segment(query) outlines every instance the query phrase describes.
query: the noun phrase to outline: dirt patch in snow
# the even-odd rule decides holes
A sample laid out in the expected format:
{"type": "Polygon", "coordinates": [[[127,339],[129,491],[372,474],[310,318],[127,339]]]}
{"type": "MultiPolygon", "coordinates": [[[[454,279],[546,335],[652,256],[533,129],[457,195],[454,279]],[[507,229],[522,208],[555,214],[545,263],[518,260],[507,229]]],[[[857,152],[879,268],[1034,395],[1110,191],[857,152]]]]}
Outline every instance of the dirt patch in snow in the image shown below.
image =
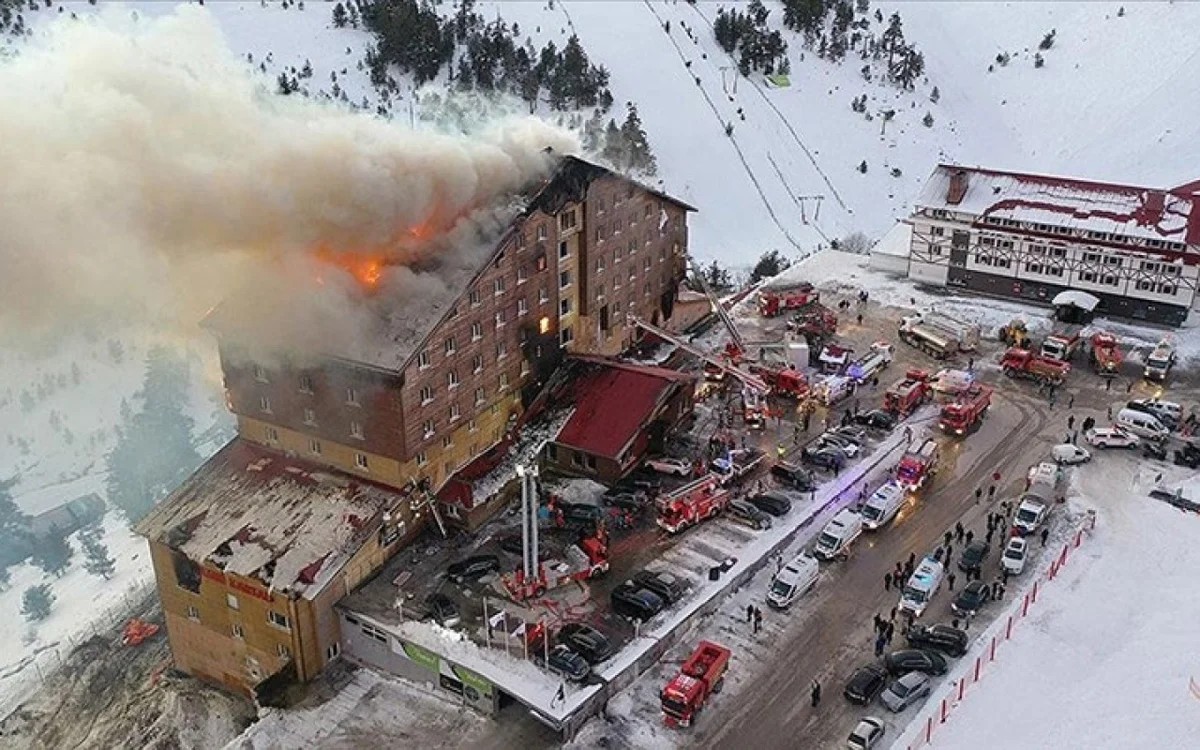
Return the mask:
{"type": "Polygon", "coordinates": [[[162,613],[155,593],[151,593],[137,610],[142,619],[161,625],[159,633],[138,647],[124,646],[120,627],[85,641],[68,656],[61,668],[49,676],[42,688],[0,723],[0,743],[6,748],[218,748],[237,736],[255,717],[253,704],[172,669],[162,613]]]}

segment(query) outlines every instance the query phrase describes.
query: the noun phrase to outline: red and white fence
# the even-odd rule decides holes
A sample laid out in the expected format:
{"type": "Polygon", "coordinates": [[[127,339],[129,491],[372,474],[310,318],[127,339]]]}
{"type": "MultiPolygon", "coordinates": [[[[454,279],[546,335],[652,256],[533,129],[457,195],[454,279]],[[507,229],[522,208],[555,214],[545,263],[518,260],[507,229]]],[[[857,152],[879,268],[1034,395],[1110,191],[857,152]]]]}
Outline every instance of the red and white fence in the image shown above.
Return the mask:
{"type": "Polygon", "coordinates": [[[1047,583],[1055,579],[1069,560],[1072,550],[1078,548],[1095,528],[1095,512],[1089,512],[1085,520],[1077,527],[1060,552],[1051,562],[1049,568],[1043,571],[1021,598],[1014,601],[1009,608],[975,643],[972,652],[976,654],[973,662],[968,662],[957,670],[957,678],[949,681],[940,692],[932,695],[920,718],[915,719],[893,747],[915,750],[931,743],[938,727],[946,723],[951,714],[967,698],[969,686],[979,682],[987,674],[987,665],[996,661],[998,646],[1011,639],[1019,624],[1036,604],[1047,583]]]}

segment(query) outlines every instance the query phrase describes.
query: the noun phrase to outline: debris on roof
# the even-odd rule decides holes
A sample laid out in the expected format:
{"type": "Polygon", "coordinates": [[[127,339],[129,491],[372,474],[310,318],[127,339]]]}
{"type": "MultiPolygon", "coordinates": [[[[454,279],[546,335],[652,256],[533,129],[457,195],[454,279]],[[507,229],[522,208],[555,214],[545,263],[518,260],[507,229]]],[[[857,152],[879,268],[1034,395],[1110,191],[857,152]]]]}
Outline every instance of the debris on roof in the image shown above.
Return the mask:
{"type": "Polygon", "coordinates": [[[271,590],[298,593],[311,599],[379,527],[384,514],[404,502],[408,494],[273,452],[239,438],[226,445],[137,525],[137,532],[151,540],[166,544],[196,563],[210,563],[233,574],[257,578],[271,590]]]}
{"type": "Polygon", "coordinates": [[[1085,180],[947,165],[939,165],[925,185],[915,204],[921,207],[955,210],[976,215],[982,219],[1006,220],[1083,230],[1105,236],[1093,238],[1121,243],[1121,238],[1146,239],[1195,245],[1200,242],[1200,199],[1184,189],[1168,190],[1094,182],[1085,180]]]}

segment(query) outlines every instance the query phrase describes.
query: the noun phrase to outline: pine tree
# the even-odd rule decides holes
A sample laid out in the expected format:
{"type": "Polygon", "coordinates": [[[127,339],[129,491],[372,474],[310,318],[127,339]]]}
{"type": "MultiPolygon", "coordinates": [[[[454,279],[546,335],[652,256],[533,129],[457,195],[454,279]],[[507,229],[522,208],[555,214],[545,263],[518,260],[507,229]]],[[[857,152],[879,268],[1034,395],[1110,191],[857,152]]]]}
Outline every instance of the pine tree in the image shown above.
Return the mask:
{"type": "Polygon", "coordinates": [[[856,9],[858,13],[864,15],[868,13],[870,7],[869,0],[856,0],[856,9]]]}
{"type": "Polygon", "coordinates": [[[708,267],[704,269],[703,275],[708,286],[715,292],[719,292],[726,291],[732,287],[728,271],[720,266],[715,259],[708,267]]]}
{"type": "Polygon", "coordinates": [[[34,622],[43,620],[49,616],[55,598],[48,583],[27,588],[23,595],[21,612],[27,621],[34,622]]]}
{"type": "Polygon", "coordinates": [[[752,285],[761,280],[773,277],[790,267],[790,262],[780,254],[779,250],[770,250],[761,256],[752,270],[749,281],[752,285]]]}
{"type": "Polygon", "coordinates": [[[20,510],[12,499],[10,490],[16,481],[16,477],[8,480],[0,480],[0,571],[24,560],[33,552],[34,539],[30,529],[30,518],[20,510]]]}
{"type": "Polygon", "coordinates": [[[940,92],[938,87],[934,86],[931,92],[929,97],[931,102],[936,104],[940,98],[940,92]]]}
{"type": "Polygon", "coordinates": [[[623,170],[627,160],[627,146],[620,130],[614,120],[610,119],[604,131],[604,144],[601,154],[603,158],[618,170],[623,170]]]}
{"type": "Polygon", "coordinates": [[[38,540],[33,552],[33,563],[47,574],[61,577],[70,564],[74,551],[63,532],[56,526],[52,526],[45,536],[38,540]]]}
{"type": "Polygon", "coordinates": [[[338,2],[333,9],[332,14],[332,19],[333,23],[336,28],[344,28],[347,24],[348,19],[346,11],[341,2],[338,2]]]}
{"type": "Polygon", "coordinates": [[[888,52],[889,68],[893,65],[896,54],[903,47],[904,41],[901,18],[898,13],[894,13],[890,16],[888,26],[881,35],[880,40],[884,51],[888,52]]]}
{"type": "Polygon", "coordinates": [[[115,571],[115,562],[109,555],[107,547],[102,543],[101,536],[102,530],[98,523],[85,528],[80,534],[80,539],[85,555],[85,568],[89,573],[107,580],[111,578],[115,571]]]}
{"type": "Polygon", "coordinates": [[[1053,29],[1047,33],[1039,44],[1039,49],[1045,51],[1050,49],[1054,45],[1056,33],[1056,29],[1053,29]]]}
{"type": "Polygon", "coordinates": [[[934,119],[931,113],[927,112],[922,120],[922,124],[926,127],[931,128],[934,123],[934,119]]]}
{"type": "Polygon", "coordinates": [[[651,177],[657,174],[657,165],[636,107],[631,101],[627,106],[627,117],[621,127],[621,134],[626,144],[629,169],[651,177]]]}
{"type": "Polygon", "coordinates": [[[869,170],[865,159],[860,162],[857,169],[860,173],[864,174],[869,170]]]}
{"type": "Polygon", "coordinates": [[[291,86],[291,82],[286,73],[281,72],[277,79],[277,93],[286,96],[294,92],[291,86]]]}
{"type": "Polygon", "coordinates": [[[192,443],[193,420],[183,411],[188,399],[188,371],[186,362],[168,349],[157,347],[149,351],[143,387],[138,394],[142,404],[141,411],[132,415],[119,426],[117,442],[108,458],[109,474],[105,483],[109,499],[124,511],[130,521],[140,520],[158,501],[182,482],[202,462],[192,443]]]}
{"type": "Polygon", "coordinates": [[[1034,62],[1034,68],[1040,68],[1044,67],[1044,58],[1040,52],[1035,53],[1034,62]]]}

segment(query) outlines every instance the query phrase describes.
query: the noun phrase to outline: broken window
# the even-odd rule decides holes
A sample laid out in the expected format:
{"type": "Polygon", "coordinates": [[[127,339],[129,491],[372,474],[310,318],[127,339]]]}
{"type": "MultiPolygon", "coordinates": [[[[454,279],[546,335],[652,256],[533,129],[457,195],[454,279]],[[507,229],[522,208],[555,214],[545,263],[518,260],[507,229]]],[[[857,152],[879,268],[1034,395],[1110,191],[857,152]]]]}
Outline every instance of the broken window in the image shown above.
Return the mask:
{"type": "Polygon", "coordinates": [[[199,594],[202,576],[200,565],[179,553],[172,553],[172,562],[178,586],[192,593],[199,594]]]}

